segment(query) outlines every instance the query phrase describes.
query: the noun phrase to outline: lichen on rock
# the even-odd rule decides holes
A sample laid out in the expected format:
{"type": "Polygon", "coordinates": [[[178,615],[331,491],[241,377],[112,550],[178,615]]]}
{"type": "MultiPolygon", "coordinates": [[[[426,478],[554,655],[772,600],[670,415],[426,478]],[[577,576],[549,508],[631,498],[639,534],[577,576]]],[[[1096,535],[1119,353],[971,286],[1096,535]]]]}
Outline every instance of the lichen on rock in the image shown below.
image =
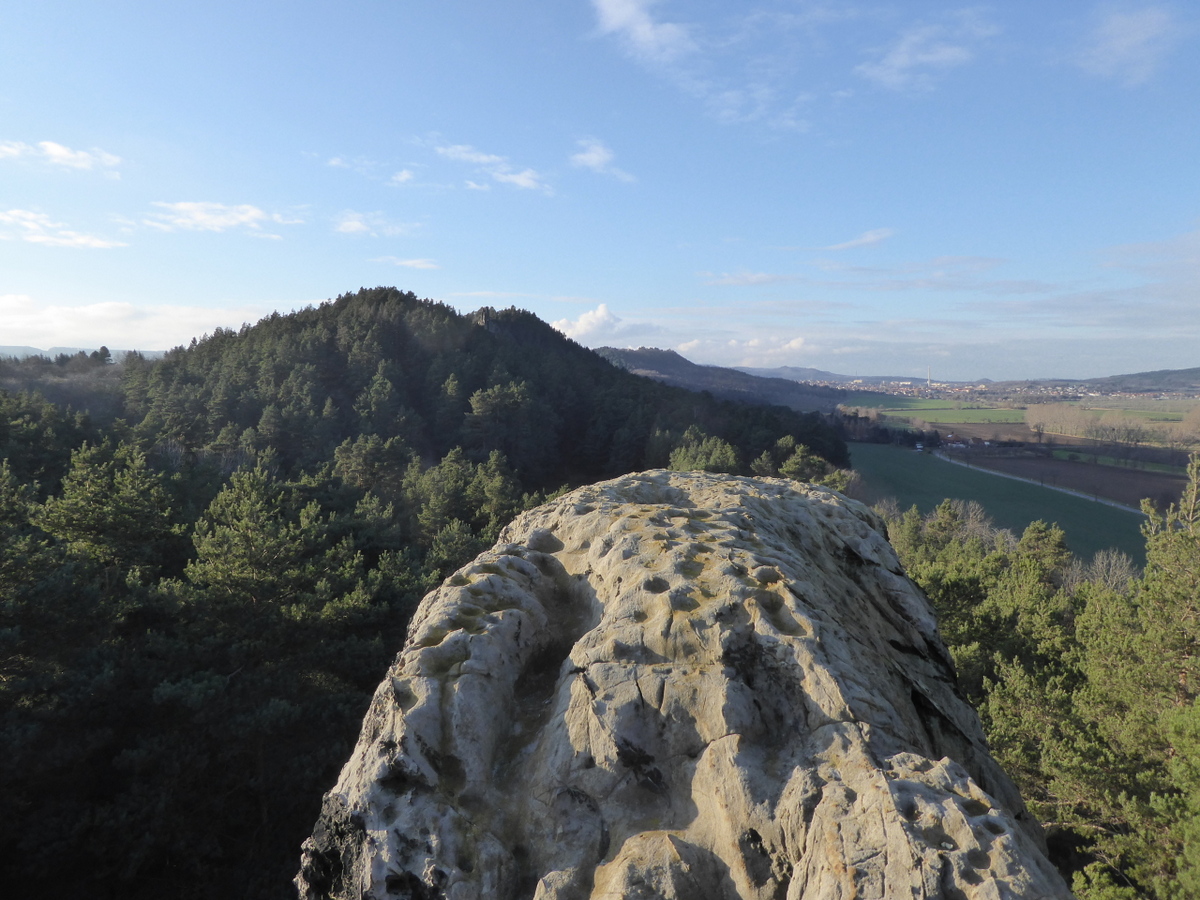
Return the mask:
{"type": "Polygon", "coordinates": [[[605,900],[636,897],[690,900],[815,900],[819,898],[1067,898],[1071,894],[1044,856],[1040,833],[1010,781],[990,757],[976,715],[956,692],[952,667],[927,601],[902,571],[879,519],[866,507],[829,490],[783,480],[655,471],[582,488],[518,517],[489,550],[424,598],[410,626],[408,641],[373,698],[359,741],[304,848],[298,886],[303,899],[605,900]]]}

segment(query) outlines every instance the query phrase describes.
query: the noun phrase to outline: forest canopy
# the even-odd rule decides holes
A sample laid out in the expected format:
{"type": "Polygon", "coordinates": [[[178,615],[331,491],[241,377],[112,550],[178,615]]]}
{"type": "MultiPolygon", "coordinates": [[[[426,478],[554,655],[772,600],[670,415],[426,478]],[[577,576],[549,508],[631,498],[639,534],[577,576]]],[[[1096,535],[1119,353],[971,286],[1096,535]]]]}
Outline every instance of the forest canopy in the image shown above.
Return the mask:
{"type": "Polygon", "coordinates": [[[659,384],[618,369],[524,311],[484,309],[469,316],[393,288],[363,291],[235,331],[221,329],[153,361],[135,353],[115,362],[106,354],[6,362],[0,372],[8,385],[43,388],[57,403],[29,390],[0,392],[0,720],[1,870],[7,888],[23,896],[42,890],[48,870],[72,890],[117,897],[286,897],[300,844],[351,745],[373,689],[401,644],[409,614],[425,591],[493,542],[510,518],[560,489],[671,462],[746,474],[772,460],[830,475],[849,462],[845,445],[823,417],[782,408],[741,405],[659,384]]]}

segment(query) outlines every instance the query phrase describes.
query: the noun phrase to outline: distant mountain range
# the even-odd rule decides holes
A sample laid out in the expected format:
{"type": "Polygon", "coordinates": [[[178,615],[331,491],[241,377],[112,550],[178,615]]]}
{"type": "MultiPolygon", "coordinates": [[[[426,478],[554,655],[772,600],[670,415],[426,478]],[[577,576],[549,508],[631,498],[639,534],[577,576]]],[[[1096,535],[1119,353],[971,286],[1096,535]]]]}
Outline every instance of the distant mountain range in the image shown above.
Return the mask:
{"type": "MultiPolygon", "coordinates": [[[[798,410],[830,410],[843,400],[840,390],[825,385],[845,385],[847,390],[857,387],[924,381],[923,377],[908,375],[844,375],[810,367],[719,367],[693,363],[674,351],[653,348],[623,349],[601,346],[596,352],[618,366],[668,384],[693,390],[705,390],[721,398],[786,406],[798,410]]],[[[986,378],[948,384],[988,384],[999,389],[1017,389],[1022,386],[1051,385],[1076,385],[1082,390],[1139,393],[1177,392],[1200,392],[1200,367],[1173,370],[1158,370],[1085,379],[1035,379],[994,382],[986,378]]],[[[41,355],[52,359],[61,354],[73,355],[81,351],[88,352],[98,348],[58,347],[43,349],[28,346],[0,345],[0,359],[41,355]]],[[[164,351],[141,351],[146,359],[156,359],[164,355],[164,351]]],[[[120,360],[127,350],[112,349],[113,359],[120,360]]]]}
{"type": "MultiPolygon", "coordinates": [[[[39,355],[52,357],[62,354],[72,355],[85,348],[73,347],[53,347],[47,350],[26,346],[0,346],[0,357],[11,357],[22,358],[39,355]]],[[[88,348],[88,352],[99,348],[88,348]]]]}
{"type": "MultiPolygon", "coordinates": [[[[707,391],[717,398],[782,406],[801,411],[831,411],[845,399],[845,392],[836,388],[798,383],[798,379],[787,377],[765,377],[736,369],[701,365],[691,362],[673,351],[652,348],[624,349],[601,347],[594,351],[619,367],[670,385],[696,391],[707,391]]],[[[818,371],[794,369],[788,371],[818,371]]]]}
{"type": "Polygon", "coordinates": [[[1100,390],[1114,392],[1148,393],[1153,392],[1191,392],[1200,391],[1200,367],[1175,370],[1161,370],[1088,379],[1079,383],[1094,386],[1100,390]]]}
{"type": "Polygon", "coordinates": [[[772,368],[735,367],[734,370],[764,378],[779,378],[802,382],[817,382],[847,384],[867,384],[874,385],[888,383],[918,382],[926,380],[918,376],[847,376],[813,368],[784,366],[772,368]]]}
{"type": "MultiPolygon", "coordinates": [[[[1092,390],[1121,393],[1200,392],[1200,367],[1175,370],[1161,370],[1084,379],[1039,379],[995,381],[986,378],[960,382],[948,382],[954,384],[986,384],[995,389],[1016,389],[1041,385],[1078,386],[1080,390],[1092,390]]],[[[788,379],[800,382],[818,382],[851,385],[875,385],[910,382],[920,383],[926,380],[918,376],[847,376],[807,367],[788,367],[766,368],[736,367],[737,371],[765,378],[788,379]]]]}

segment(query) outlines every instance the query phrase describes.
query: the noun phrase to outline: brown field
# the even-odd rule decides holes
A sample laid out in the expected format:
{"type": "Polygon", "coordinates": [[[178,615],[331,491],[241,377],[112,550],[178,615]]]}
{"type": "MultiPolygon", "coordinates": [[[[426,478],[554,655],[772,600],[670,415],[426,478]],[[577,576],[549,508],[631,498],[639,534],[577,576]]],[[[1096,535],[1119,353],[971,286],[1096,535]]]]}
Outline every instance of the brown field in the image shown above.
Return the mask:
{"type": "MultiPolygon", "coordinates": [[[[974,453],[969,456],[972,465],[1038,482],[1048,487],[1063,488],[1137,508],[1143,498],[1148,498],[1161,508],[1178,499],[1186,482],[1184,477],[1135,469],[1046,458],[994,457],[974,453]]],[[[951,458],[962,459],[962,454],[953,454],[951,458]]]]}

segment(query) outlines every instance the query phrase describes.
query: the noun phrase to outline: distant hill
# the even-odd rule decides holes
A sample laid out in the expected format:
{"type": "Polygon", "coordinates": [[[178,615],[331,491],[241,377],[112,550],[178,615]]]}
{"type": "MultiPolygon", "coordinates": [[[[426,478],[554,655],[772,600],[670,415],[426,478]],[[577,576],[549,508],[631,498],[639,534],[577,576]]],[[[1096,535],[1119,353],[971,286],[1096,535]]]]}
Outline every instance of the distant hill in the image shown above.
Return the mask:
{"type": "Polygon", "coordinates": [[[653,348],[625,349],[602,347],[595,351],[619,367],[670,385],[696,391],[706,391],[716,397],[744,402],[785,406],[798,411],[832,411],[844,399],[845,393],[837,388],[802,385],[787,377],[765,377],[738,369],[699,365],[688,360],[673,351],[653,348]]]}
{"type": "Polygon", "coordinates": [[[1086,382],[1108,391],[1129,392],[1187,392],[1200,391],[1200,367],[1174,370],[1160,370],[1090,379],[1086,382]]]}
{"type": "MultiPolygon", "coordinates": [[[[1083,389],[1089,386],[1097,390],[1108,392],[1150,393],[1161,392],[1200,392],[1200,367],[1175,370],[1161,370],[1084,379],[1026,379],[995,382],[985,378],[964,382],[948,383],[990,384],[999,389],[1026,389],[1041,385],[1073,385],[1083,389]]],[[[921,376],[848,376],[808,367],[783,367],[769,368],[735,367],[737,371],[765,378],[779,378],[802,382],[818,382],[851,385],[879,385],[925,381],[921,376]]]]}
{"type": "Polygon", "coordinates": [[[803,382],[847,382],[851,380],[848,376],[841,375],[810,367],[802,367],[784,366],[772,368],[732,367],[736,370],[759,377],[772,378],[780,378],[803,382]]]}
{"type": "MultiPolygon", "coordinates": [[[[28,346],[0,345],[0,359],[7,358],[23,359],[32,356],[42,356],[52,359],[60,355],[74,355],[80,352],[90,353],[95,350],[99,349],[99,346],[83,348],[79,347],[52,347],[48,349],[42,349],[28,346]]],[[[166,351],[149,351],[141,350],[141,355],[148,359],[156,359],[164,355],[166,351]]],[[[122,349],[113,349],[109,351],[113,358],[119,360],[129,351],[122,349]]]]}
{"type": "Polygon", "coordinates": [[[771,368],[734,367],[737,371],[765,378],[778,378],[801,382],[817,382],[860,385],[876,385],[892,383],[919,382],[924,381],[923,377],[908,375],[856,376],[844,375],[808,367],[797,367],[786,366],[771,368]]]}
{"type": "MultiPolygon", "coordinates": [[[[674,444],[692,426],[732,444],[749,461],[784,434],[791,434],[837,464],[845,457],[844,445],[826,424],[787,408],[775,410],[726,402],[726,394],[706,399],[631,374],[570,340],[527,311],[482,309],[468,316],[393,288],[366,290],[284,316],[276,314],[240,331],[221,329],[154,362],[125,363],[126,420],[153,441],[170,441],[186,450],[225,454],[238,447],[273,451],[287,470],[328,464],[341,443],[372,434],[383,440],[395,439],[425,462],[437,461],[458,446],[475,462],[486,460],[491,451],[501,451],[527,491],[551,489],[565,483],[583,483],[664,464],[674,444]]],[[[782,400],[759,400],[788,407],[782,400]]]]}
{"type": "Polygon", "coordinates": [[[53,357],[61,353],[73,354],[84,348],[72,347],[68,348],[60,347],[55,347],[45,350],[28,346],[0,346],[0,357],[7,357],[24,358],[28,356],[46,356],[53,357]]]}

